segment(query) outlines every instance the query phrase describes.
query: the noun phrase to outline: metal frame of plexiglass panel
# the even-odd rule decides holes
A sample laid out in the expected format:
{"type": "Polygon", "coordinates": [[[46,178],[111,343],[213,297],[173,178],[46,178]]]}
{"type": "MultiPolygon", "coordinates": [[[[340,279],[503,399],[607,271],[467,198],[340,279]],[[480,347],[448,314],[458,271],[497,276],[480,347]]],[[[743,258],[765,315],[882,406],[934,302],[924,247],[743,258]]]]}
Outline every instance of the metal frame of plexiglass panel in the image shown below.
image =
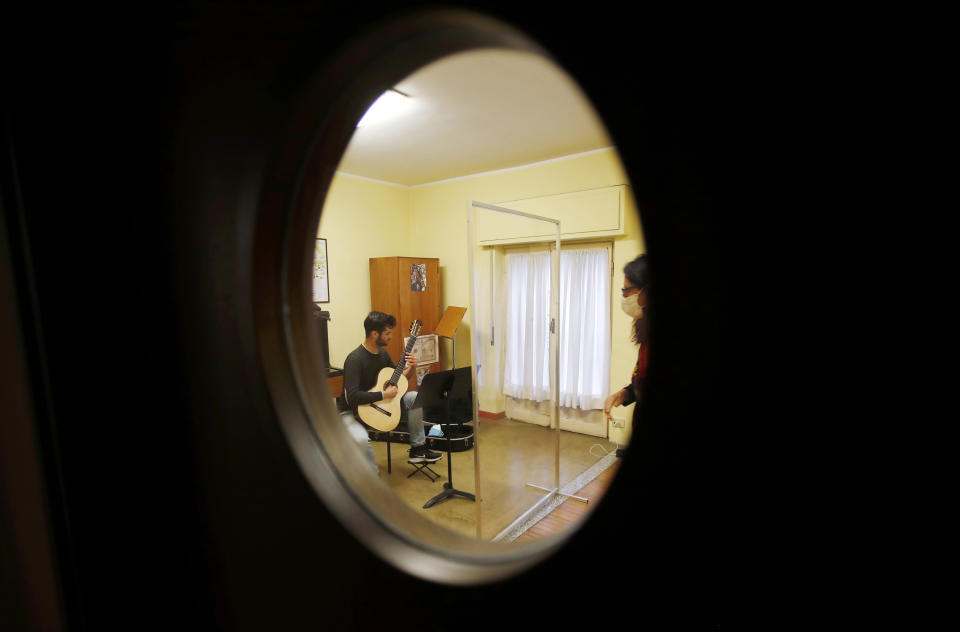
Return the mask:
{"type": "MultiPolygon", "coordinates": [[[[561,230],[559,220],[477,201],[470,201],[467,207],[468,237],[468,260],[471,284],[471,314],[473,338],[472,370],[473,416],[476,422],[474,448],[477,507],[477,538],[498,541],[560,494],[560,442],[558,381],[559,343],[559,261],[561,245],[561,230]],[[480,400],[483,392],[497,391],[503,397],[499,362],[486,362],[488,333],[491,347],[495,336],[493,311],[495,269],[491,244],[512,242],[554,243],[550,257],[549,322],[543,329],[548,340],[536,340],[536,344],[545,343],[548,350],[548,371],[549,425],[546,429],[508,420],[490,421],[488,416],[481,417],[480,400]],[[485,275],[478,272],[481,262],[478,254],[490,250],[490,264],[485,275]],[[515,230],[525,221],[537,226],[535,230],[515,230]],[[527,455],[522,452],[524,445],[537,445],[527,455]],[[492,451],[484,458],[481,454],[486,447],[492,451]],[[547,436],[552,448],[545,450],[547,436]]],[[[501,336],[501,343],[510,343],[501,336]]]]}

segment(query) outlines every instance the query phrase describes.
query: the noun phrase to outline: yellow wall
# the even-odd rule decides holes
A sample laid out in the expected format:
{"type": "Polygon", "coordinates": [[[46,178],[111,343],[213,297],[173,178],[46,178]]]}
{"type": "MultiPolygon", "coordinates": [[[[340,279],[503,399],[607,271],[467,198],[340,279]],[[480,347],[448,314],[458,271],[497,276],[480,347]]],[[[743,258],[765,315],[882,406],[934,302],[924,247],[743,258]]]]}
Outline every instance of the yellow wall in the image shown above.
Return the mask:
{"type": "Polygon", "coordinates": [[[370,292],[369,261],[371,257],[394,256],[407,256],[409,225],[409,188],[338,174],[334,179],[325,202],[317,237],[327,238],[330,303],[320,305],[332,314],[328,329],[331,365],[342,367],[345,356],[364,340],[363,320],[370,311],[370,292]]]}
{"type": "MultiPolygon", "coordinates": [[[[443,307],[450,305],[469,306],[471,300],[468,262],[467,205],[470,200],[492,203],[629,184],[616,151],[606,150],[528,166],[524,168],[472,176],[409,188],[385,184],[344,175],[336,176],[324,207],[318,235],[328,239],[331,302],[323,307],[331,311],[330,336],[331,359],[336,366],[363,339],[362,320],[370,308],[368,261],[370,257],[389,256],[439,257],[443,307]]],[[[614,275],[613,279],[611,389],[628,383],[637,352],[629,339],[630,319],[618,309],[623,265],[645,249],[632,199],[625,213],[625,235],[614,238],[614,275]]],[[[457,332],[456,365],[465,367],[471,363],[471,315],[469,310],[457,332]]],[[[630,429],[611,428],[611,439],[625,443],[630,429]]],[[[618,410],[629,426],[630,408],[618,410]]],[[[449,344],[442,351],[449,353],[449,344]]]]}

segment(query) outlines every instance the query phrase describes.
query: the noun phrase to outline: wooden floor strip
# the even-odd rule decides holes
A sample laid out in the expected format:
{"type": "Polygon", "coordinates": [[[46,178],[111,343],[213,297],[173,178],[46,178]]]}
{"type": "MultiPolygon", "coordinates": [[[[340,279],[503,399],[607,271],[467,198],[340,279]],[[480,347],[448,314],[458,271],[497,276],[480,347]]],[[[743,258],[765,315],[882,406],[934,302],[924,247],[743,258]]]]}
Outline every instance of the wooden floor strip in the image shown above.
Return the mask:
{"type": "Polygon", "coordinates": [[[575,500],[569,499],[564,502],[514,540],[516,542],[529,541],[559,532],[578,522],[586,516],[605,493],[615,476],[619,465],[619,461],[599,475],[575,495],[589,499],[590,503],[585,503],[575,500]]]}

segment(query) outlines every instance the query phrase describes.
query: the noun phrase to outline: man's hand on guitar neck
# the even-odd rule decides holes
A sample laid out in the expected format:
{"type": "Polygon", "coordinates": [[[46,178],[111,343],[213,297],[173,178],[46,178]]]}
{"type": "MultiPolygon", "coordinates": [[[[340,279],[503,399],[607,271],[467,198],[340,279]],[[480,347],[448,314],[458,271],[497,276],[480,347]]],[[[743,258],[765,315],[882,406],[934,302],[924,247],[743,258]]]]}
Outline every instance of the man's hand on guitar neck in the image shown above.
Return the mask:
{"type": "Polygon", "coordinates": [[[397,396],[398,391],[398,387],[395,385],[391,385],[382,391],[383,399],[386,400],[392,399],[397,396]]]}
{"type": "Polygon", "coordinates": [[[404,370],[404,376],[410,379],[415,370],[417,366],[417,357],[411,353],[407,353],[405,356],[405,362],[406,366],[404,370]]]}

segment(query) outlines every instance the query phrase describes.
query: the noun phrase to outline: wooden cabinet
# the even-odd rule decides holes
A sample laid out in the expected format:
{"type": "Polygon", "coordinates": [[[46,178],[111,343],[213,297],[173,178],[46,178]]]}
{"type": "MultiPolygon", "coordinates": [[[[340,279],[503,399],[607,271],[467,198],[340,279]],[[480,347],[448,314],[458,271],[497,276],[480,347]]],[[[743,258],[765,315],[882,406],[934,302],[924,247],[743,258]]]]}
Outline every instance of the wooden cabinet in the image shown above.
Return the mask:
{"type": "MultiPolygon", "coordinates": [[[[421,334],[433,334],[442,314],[440,297],[439,262],[438,258],[396,257],[370,258],[371,309],[391,314],[398,320],[391,343],[387,349],[394,362],[399,362],[403,349],[403,338],[409,336],[409,329],[415,318],[422,321],[421,334]]],[[[440,362],[429,365],[431,371],[440,371],[440,362]]],[[[414,389],[415,385],[411,383],[410,388],[414,389]]]]}

